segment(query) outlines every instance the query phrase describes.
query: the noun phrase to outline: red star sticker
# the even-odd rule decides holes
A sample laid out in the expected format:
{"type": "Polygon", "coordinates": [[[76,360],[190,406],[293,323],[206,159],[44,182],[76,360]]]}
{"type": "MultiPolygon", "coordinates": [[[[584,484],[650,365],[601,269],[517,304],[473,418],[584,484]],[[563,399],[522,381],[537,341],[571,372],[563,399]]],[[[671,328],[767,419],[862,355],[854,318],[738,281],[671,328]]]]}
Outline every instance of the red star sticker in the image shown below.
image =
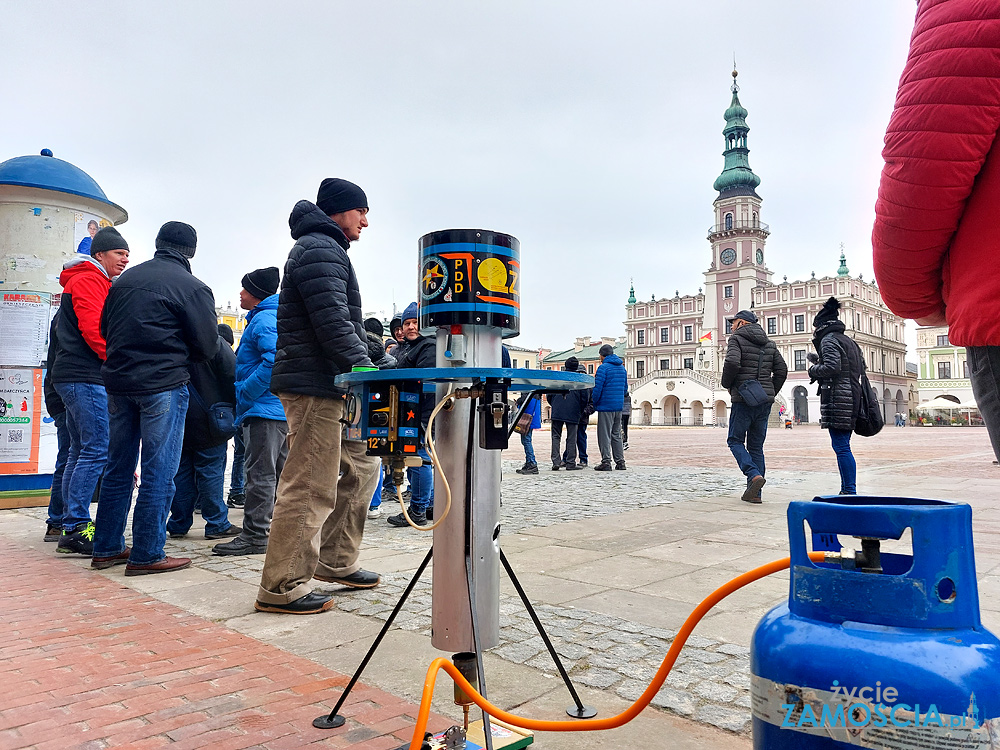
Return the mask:
{"type": "Polygon", "coordinates": [[[407,420],[409,421],[414,419],[415,415],[414,411],[411,408],[411,410],[407,412],[407,420]]]}

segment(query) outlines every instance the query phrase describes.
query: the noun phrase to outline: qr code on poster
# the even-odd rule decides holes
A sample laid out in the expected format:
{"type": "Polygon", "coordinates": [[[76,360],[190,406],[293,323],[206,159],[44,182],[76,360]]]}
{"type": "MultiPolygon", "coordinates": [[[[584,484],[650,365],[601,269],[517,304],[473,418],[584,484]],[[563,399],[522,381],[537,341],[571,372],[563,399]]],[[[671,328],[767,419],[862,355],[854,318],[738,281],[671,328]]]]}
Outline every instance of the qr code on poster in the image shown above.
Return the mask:
{"type": "Polygon", "coordinates": [[[8,431],[8,438],[7,442],[11,444],[18,444],[22,443],[23,439],[23,429],[12,429],[8,431]]]}

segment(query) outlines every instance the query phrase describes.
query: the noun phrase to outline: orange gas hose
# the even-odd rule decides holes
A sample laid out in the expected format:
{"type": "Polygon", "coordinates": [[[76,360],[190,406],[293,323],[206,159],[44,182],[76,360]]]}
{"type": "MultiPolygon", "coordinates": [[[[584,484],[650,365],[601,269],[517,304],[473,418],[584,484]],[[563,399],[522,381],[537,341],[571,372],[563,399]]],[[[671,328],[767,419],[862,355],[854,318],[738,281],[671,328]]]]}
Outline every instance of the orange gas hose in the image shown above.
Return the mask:
{"type": "MultiPolygon", "coordinates": [[[[591,731],[617,728],[632,720],[647,706],[663,685],[688,637],[707,612],[725,597],[744,586],[768,575],[787,569],[791,560],[787,557],[753,569],[738,576],[717,589],[702,601],[686,619],[648,687],[632,705],[620,714],[604,719],[560,721],[532,719],[515,715],[498,708],[477,692],[452,663],[444,658],[436,658],[429,666],[423,690],[420,708],[409,750],[420,750],[426,730],[437,674],[441,670],[445,670],[480,709],[504,722],[534,731],[591,731]]],[[[823,562],[828,556],[823,552],[811,552],[808,557],[815,562],[823,562]]]]}

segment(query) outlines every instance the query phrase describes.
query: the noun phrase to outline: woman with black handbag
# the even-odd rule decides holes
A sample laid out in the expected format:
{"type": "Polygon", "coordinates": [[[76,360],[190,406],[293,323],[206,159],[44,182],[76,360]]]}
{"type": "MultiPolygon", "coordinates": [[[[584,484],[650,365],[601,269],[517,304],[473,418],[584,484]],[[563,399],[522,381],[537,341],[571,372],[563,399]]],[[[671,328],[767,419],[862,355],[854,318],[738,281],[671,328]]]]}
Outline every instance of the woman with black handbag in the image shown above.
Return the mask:
{"type": "Polygon", "coordinates": [[[812,382],[819,381],[820,411],[820,427],[829,430],[841,480],[840,495],[856,495],[856,462],[851,449],[850,441],[861,406],[861,375],[864,371],[864,360],[858,345],[844,333],[845,325],[839,318],[840,302],[834,297],[830,297],[815,317],[813,344],[819,355],[809,352],[808,359],[813,363],[808,372],[812,382]]]}

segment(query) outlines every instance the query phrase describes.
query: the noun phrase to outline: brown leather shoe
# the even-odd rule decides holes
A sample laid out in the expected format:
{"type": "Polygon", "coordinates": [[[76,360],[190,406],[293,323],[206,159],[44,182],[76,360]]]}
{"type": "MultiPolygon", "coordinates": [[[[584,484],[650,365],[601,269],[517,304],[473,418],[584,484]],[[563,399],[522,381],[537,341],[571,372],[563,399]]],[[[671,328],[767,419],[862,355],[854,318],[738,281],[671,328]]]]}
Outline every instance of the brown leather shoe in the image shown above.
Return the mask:
{"type": "Polygon", "coordinates": [[[130,548],[126,547],[124,551],[115,556],[105,557],[96,557],[92,558],[91,568],[101,570],[109,568],[115,565],[127,564],[130,553],[130,548]]]}
{"type": "Polygon", "coordinates": [[[134,565],[130,563],[126,565],[125,576],[131,576],[153,574],[167,572],[184,569],[191,565],[191,560],[187,558],[177,558],[167,557],[164,559],[154,563],[143,565],[134,565]]]}

